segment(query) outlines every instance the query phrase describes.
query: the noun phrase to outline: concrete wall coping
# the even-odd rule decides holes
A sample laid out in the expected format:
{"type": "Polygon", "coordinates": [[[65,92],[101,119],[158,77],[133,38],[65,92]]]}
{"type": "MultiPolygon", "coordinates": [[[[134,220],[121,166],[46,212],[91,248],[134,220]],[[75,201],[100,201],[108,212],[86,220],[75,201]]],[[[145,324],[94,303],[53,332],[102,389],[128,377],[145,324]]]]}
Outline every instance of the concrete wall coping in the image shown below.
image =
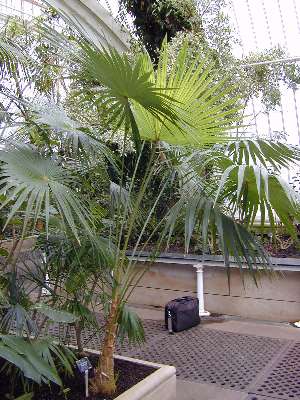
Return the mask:
{"type": "MultiPolygon", "coordinates": [[[[224,260],[222,256],[203,255],[196,255],[177,253],[162,253],[155,258],[151,257],[151,253],[145,252],[140,253],[136,256],[132,256],[130,251],[127,254],[129,258],[143,262],[161,263],[174,264],[178,264],[190,266],[194,266],[197,264],[201,264],[205,267],[214,267],[227,268],[224,264],[224,260]]],[[[273,266],[274,270],[285,271],[300,271],[300,259],[294,258],[279,258],[271,257],[270,260],[273,266]]],[[[238,264],[231,258],[231,263],[230,267],[239,268],[238,264]]],[[[248,268],[246,264],[242,268],[248,268]]],[[[258,266],[259,269],[259,263],[258,266]]]]}

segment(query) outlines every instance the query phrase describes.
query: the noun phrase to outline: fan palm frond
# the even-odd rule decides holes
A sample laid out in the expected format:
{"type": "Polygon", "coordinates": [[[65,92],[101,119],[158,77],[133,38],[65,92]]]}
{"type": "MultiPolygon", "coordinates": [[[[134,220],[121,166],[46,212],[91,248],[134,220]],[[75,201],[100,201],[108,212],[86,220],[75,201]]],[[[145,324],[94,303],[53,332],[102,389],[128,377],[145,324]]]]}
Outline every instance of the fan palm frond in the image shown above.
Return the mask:
{"type": "Polygon", "coordinates": [[[123,342],[127,336],[129,343],[136,344],[142,344],[145,340],[145,334],[143,326],[142,321],[136,313],[124,305],[123,305],[120,310],[118,321],[118,335],[121,342],[123,342]]]}
{"type": "Polygon", "coordinates": [[[282,169],[299,163],[300,157],[299,150],[285,144],[259,140],[243,140],[239,142],[230,143],[222,154],[222,149],[213,162],[215,175],[218,179],[218,189],[215,196],[215,203],[219,200],[228,203],[234,212],[238,213],[240,219],[249,226],[260,226],[264,228],[266,222],[273,230],[280,221],[292,236],[296,238],[295,222],[300,220],[300,197],[284,180],[281,176],[282,169]]]}
{"type": "Polygon", "coordinates": [[[178,109],[181,104],[160,87],[156,88],[149,78],[150,74],[144,67],[146,54],[139,55],[136,60],[130,60],[126,54],[119,54],[117,50],[109,46],[106,50],[104,47],[100,49],[88,40],[78,38],[71,42],[67,40],[62,34],[40,24],[39,29],[57,50],[61,50],[61,55],[73,60],[80,70],[80,79],[92,86],[92,91],[88,93],[84,91],[80,92],[82,101],[92,101],[106,109],[109,123],[116,129],[122,125],[126,129],[130,128],[131,135],[137,149],[140,149],[140,133],[133,112],[133,103],[139,104],[142,108],[147,110],[154,118],[163,122],[168,121],[173,126],[178,124],[178,109]]]}
{"type": "Polygon", "coordinates": [[[245,140],[240,140],[229,143],[225,149],[225,155],[229,156],[232,160],[234,162],[238,164],[255,165],[261,165],[266,168],[270,167],[277,171],[283,168],[287,168],[296,162],[300,162],[300,154],[299,149],[279,142],[257,139],[256,140],[250,139],[245,140]]]}
{"type": "Polygon", "coordinates": [[[156,87],[149,78],[150,73],[144,70],[143,65],[146,55],[140,55],[134,63],[130,62],[128,58],[125,54],[120,55],[115,49],[109,47],[109,50],[103,49],[101,52],[86,44],[82,45],[83,56],[81,62],[84,68],[83,74],[85,79],[92,83],[95,87],[95,101],[106,106],[109,116],[109,120],[117,127],[122,125],[131,127],[132,138],[137,148],[140,148],[140,133],[135,120],[135,116],[132,111],[134,104],[138,104],[142,110],[146,110],[154,118],[164,124],[164,121],[168,121],[172,126],[177,124],[178,118],[177,109],[180,105],[179,102],[172,98],[161,89],[156,87]]]}
{"type": "Polygon", "coordinates": [[[300,218],[300,199],[297,193],[278,175],[271,173],[264,167],[255,165],[251,166],[244,164],[240,165],[233,164],[228,167],[224,171],[219,182],[219,187],[215,197],[215,201],[226,201],[231,205],[232,209],[237,211],[241,219],[250,227],[256,225],[264,228],[266,221],[274,230],[277,223],[281,222],[292,236],[296,239],[296,229],[294,225],[300,218]]]}
{"type": "Polygon", "coordinates": [[[45,218],[46,230],[48,230],[49,220],[52,206],[72,231],[79,241],[78,230],[75,224],[79,223],[87,232],[91,234],[91,230],[89,225],[90,219],[87,211],[82,203],[71,189],[72,181],[72,177],[67,174],[65,170],[52,159],[42,155],[32,147],[21,145],[14,145],[16,146],[6,148],[0,151],[0,159],[3,163],[0,174],[0,182],[1,188],[0,193],[6,195],[6,200],[2,203],[1,208],[11,203],[12,205],[6,224],[19,212],[24,212],[24,216],[23,233],[31,219],[34,227],[38,218],[45,218]]]}
{"type": "Polygon", "coordinates": [[[227,215],[218,204],[214,204],[213,200],[209,198],[203,193],[196,192],[191,195],[183,195],[180,199],[170,211],[167,217],[166,230],[170,238],[174,233],[177,223],[181,221],[184,223],[185,243],[187,253],[188,251],[191,238],[194,232],[201,236],[204,254],[207,250],[208,236],[211,235],[214,241],[218,240],[218,244],[224,255],[224,262],[226,266],[230,266],[231,256],[242,270],[246,264],[251,272],[255,272],[258,265],[267,267],[271,267],[270,261],[266,252],[262,246],[250,232],[241,224],[235,221],[233,216],[227,215]]]}
{"type": "Polygon", "coordinates": [[[30,75],[29,68],[33,66],[33,61],[17,44],[13,43],[7,38],[0,37],[0,76],[5,77],[8,75],[18,74],[21,70],[24,78],[29,78],[30,75]]]}
{"type": "Polygon", "coordinates": [[[72,365],[75,360],[74,354],[67,348],[55,343],[54,339],[48,338],[40,339],[30,342],[23,338],[11,335],[0,335],[0,354],[2,358],[19,368],[25,377],[39,384],[52,382],[61,386],[62,384],[56,366],[55,368],[54,355],[59,360],[66,371],[70,374],[72,374],[72,365]]]}
{"type": "Polygon", "coordinates": [[[247,140],[233,141],[227,145],[214,146],[209,149],[183,153],[177,157],[180,161],[177,166],[178,171],[181,175],[182,185],[192,191],[203,191],[214,199],[214,205],[223,204],[235,218],[250,228],[254,227],[264,229],[266,224],[274,230],[280,221],[291,235],[296,238],[295,224],[300,218],[299,196],[284,180],[281,176],[282,169],[299,163],[299,150],[288,145],[261,140],[247,140]]]}
{"type": "Polygon", "coordinates": [[[163,92],[167,90],[168,95],[181,106],[178,111],[181,122],[175,126],[169,120],[158,121],[145,109],[141,108],[139,104],[134,105],[134,114],[143,139],[154,141],[160,140],[176,145],[185,145],[202,146],[231,139],[229,133],[232,128],[241,118],[239,114],[241,107],[239,103],[239,98],[235,93],[236,88],[229,85],[226,77],[221,81],[215,84],[216,78],[212,65],[206,66],[207,62],[200,55],[191,66],[187,63],[188,55],[188,44],[185,43],[171,68],[168,65],[168,46],[165,40],[161,53],[157,70],[155,70],[150,58],[144,58],[144,67],[149,75],[152,83],[163,92]]]}
{"type": "Polygon", "coordinates": [[[90,128],[89,126],[85,126],[67,115],[64,109],[60,106],[52,103],[49,103],[41,107],[35,107],[34,110],[36,114],[35,122],[39,124],[46,125],[53,130],[56,135],[58,135],[58,139],[62,144],[63,146],[68,152],[77,156],[82,152],[88,157],[95,156],[100,163],[101,161],[101,156],[108,161],[112,165],[116,166],[115,158],[111,151],[90,128]]]}
{"type": "Polygon", "coordinates": [[[133,199],[131,199],[130,194],[126,189],[117,184],[111,181],[110,186],[110,194],[111,208],[113,213],[120,209],[124,210],[125,214],[131,213],[133,208],[133,199]]]}

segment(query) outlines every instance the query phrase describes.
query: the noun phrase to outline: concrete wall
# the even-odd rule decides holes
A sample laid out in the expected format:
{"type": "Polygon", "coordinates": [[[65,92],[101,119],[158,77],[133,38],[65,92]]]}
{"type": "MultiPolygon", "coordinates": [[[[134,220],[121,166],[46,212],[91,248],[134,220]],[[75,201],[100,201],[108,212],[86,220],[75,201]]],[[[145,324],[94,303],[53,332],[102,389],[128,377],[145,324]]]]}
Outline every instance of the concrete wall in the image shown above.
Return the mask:
{"type": "MultiPolygon", "coordinates": [[[[15,253],[24,252],[29,251],[33,249],[36,243],[37,237],[35,236],[30,236],[23,240],[18,243],[15,250],[15,253]]],[[[0,249],[4,249],[9,252],[15,244],[15,242],[11,239],[7,240],[4,240],[0,241],[0,249]]]]}
{"type": "MultiPolygon", "coordinates": [[[[300,272],[286,271],[271,277],[262,272],[257,286],[247,272],[243,273],[244,279],[244,286],[238,268],[230,268],[230,286],[228,281],[227,270],[218,266],[204,266],[204,275],[205,309],[211,312],[270,321],[294,321],[300,319],[300,272]]],[[[130,303],[135,304],[163,307],[169,300],[186,295],[196,296],[196,273],[194,267],[190,265],[159,263],[153,263],[130,298],[130,303]]]]}

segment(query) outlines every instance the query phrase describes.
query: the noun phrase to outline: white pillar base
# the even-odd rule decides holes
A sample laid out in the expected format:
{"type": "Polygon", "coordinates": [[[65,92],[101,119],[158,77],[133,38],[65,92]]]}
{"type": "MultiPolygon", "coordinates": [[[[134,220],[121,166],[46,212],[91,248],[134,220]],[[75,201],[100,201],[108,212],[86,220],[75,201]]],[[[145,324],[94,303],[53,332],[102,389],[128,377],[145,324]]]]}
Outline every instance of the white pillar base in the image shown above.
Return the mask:
{"type": "Polygon", "coordinates": [[[203,316],[209,316],[212,314],[208,311],[204,311],[206,310],[202,311],[199,311],[200,318],[201,316],[205,317],[203,316]]]}
{"type": "Polygon", "coordinates": [[[197,297],[199,301],[199,316],[209,316],[210,314],[209,312],[205,310],[204,305],[204,295],[203,276],[203,265],[201,264],[197,264],[193,266],[196,268],[197,280],[197,297]]]}

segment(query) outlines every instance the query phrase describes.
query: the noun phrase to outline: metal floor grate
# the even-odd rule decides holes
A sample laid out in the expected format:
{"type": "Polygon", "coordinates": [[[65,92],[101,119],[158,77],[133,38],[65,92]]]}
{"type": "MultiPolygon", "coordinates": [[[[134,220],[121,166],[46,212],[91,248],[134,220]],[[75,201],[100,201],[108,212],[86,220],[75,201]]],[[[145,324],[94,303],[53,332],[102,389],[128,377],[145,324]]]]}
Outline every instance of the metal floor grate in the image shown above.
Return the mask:
{"type": "Polygon", "coordinates": [[[289,348],[289,350],[282,355],[272,368],[270,372],[262,379],[257,384],[257,389],[252,391],[265,396],[269,396],[276,399],[289,400],[296,400],[300,399],[300,342],[298,342],[289,348]]]}
{"type": "Polygon", "coordinates": [[[283,340],[224,332],[197,327],[190,330],[172,335],[166,333],[153,343],[151,341],[141,348],[129,353],[131,356],[151,361],[173,365],[176,366],[178,378],[208,383],[235,390],[246,390],[256,377],[277,354],[287,345],[287,341],[283,340]]]}
{"type": "Polygon", "coordinates": [[[261,395],[251,394],[244,400],[271,400],[275,398],[273,397],[268,397],[261,395]]]}
{"type": "MultiPolygon", "coordinates": [[[[212,384],[233,390],[244,391],[247,400],[300,400],[300,343],[287,340],[225,332],[213,329],[205,328],[201,325],[186,331],[171,335],[165,330],[163,321],[149,321],[144,321],[146,343],[139,346],[130,345],[127,340],[117,344],[116,353],[165,364],[174,365],[177,370],[177,374],[180,379],[212,384]]],[[[102,334],[84,331],[82,336],[84,345],[89,348],[99,349],[102,334]]],[[[49,333],[59,337],[63,337],[65,327],[51,326],[49,333]]],[[[69,343],[76,344],[74,328],[70,327],[67,339],[69,343]]]]}

